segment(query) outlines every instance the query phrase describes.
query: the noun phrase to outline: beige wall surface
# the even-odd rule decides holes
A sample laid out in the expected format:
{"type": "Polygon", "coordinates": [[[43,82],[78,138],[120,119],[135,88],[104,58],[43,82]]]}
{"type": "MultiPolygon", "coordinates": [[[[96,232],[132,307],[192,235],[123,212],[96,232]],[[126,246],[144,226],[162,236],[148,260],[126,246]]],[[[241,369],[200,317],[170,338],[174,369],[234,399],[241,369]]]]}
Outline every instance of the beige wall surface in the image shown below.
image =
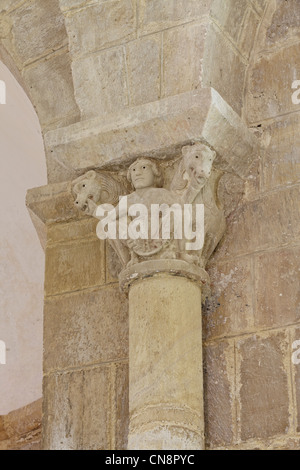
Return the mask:
{"type": "Polygon", "coordinates": [[[42,322],[43,300],[44,254],[25,205],[26,189],[46,184],[46,171],[43,145],[39,122],[32,105],[20,86],[5,66],[0,61],[0,79],[6,83],[6,104],[0,104],[0,196],[1,202],[0,245],[0,339],[6,343],[6,365],[0,364],[0,416],[32,402],[42,395],[42,322]]]}

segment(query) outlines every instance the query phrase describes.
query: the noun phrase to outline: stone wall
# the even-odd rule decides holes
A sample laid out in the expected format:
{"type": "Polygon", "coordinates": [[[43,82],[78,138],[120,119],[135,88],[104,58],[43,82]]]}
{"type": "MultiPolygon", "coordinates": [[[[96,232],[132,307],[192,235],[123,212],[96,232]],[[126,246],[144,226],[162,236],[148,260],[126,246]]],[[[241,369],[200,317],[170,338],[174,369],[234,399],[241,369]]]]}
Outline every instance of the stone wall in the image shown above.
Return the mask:
{"type": "Polygon", "coordinates": [[[45,353],[44,358],[44,449],[126,449],[128,426],[128,313],[126,297],[120,294],[117,280],[110,273],[108,266],[108,247],[96,237],[96,226],[94,220],[83,220],[49,225],[46,255],[46,270],[44,328],[45,353]]]}
{"type": "Polygon", "coordinates": [[[229,171],[227,195],[240,204],[227,207],[228,231],[210,266],[214,296],[204,311],[206,426],[207,448],[299,448],[298,371],[291,361],[291,345],[299,333],[298,280],[299,220],[296,148],[297,107],[291,104],[290,82],[300,77],[296,65],[298,4],[272,0],[181,1],[115,0],[100,1],[62,0],[49,3],[45,0],[17,1],[5,0],[1,34],[6,62],[18,68],[23,82],[37,110],[44,131],[49,186],[31,193],[28,203],[47,228],[44,340],[44,448],[126,449],[128,426],[128,334],[127,301],[119,292],[111,252],[95,236],[95,223],[70,211],[68,181],[90,168],[124,169],[135,156],[149,155],[159,158],[177,157],[180,146],[200,136],[202,132],[221,155],[226,155],[229,171]],[[245,143],[232,129],[240,116],[265,150],[259,160],[248,135],[245,143]],[[246,144],[253,173],[241,172],[240,162],[244,161],[246,144]],[[217,91],[218,113],[210,100],[209,86],[217,91]],[[231,126],[224,134],[226,116],[231,126]]]}
{"type": "Polygon", "coordinates": [[[292,363],[293,342],[299,339],[299,240],[299,113],[299,106],[292,103],[292,83],[300,76],[299,51],[299,23],[300,3],[279,1],[270,2],[262,23],[248,69],[244,113],[249,126],[261,141],[264,148],[257,169],[255,183],[247,193],[239,208],[229,217],[227,235],[211,263],[210,272],[214,280],[216,296],[208,307],[204,317],[206,333],[206,399],[208,444],[210,448],[300,449],[299,424],[299,366],[292,363]]]}

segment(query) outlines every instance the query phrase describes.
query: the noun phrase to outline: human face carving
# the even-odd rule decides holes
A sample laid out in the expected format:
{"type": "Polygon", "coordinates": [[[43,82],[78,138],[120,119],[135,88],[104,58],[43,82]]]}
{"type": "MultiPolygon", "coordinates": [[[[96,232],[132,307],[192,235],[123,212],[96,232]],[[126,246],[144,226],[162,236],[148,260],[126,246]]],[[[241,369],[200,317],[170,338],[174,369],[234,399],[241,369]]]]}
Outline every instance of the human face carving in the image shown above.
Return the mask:
{"type": "Polygon", "coordinates": [[[132,166],[130,170],[131,180],[133,185],[136,189],[140,189],[150,187],[155,187],[155,177],[151,163],[144,160],[139,160],[132,166]]]}

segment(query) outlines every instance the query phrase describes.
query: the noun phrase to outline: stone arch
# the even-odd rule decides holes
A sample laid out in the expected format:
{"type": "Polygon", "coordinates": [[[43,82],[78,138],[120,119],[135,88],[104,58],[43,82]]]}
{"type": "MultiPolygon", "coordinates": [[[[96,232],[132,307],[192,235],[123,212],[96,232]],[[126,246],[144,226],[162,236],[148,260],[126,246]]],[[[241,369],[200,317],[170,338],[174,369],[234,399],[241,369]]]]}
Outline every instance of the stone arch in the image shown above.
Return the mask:
{"type": "Polygon", "coordinates": [[[32,223],[32,221],[41,234],[41,244],[44,240],[39,221],[31,212],[32,220],[25,206],[26,192],[31,186],[46,184],[46,167],[41,132],[37,116],[25,93],[4,64],[0,61],[0,75],[6,86],[6,101],[0,108],[1,132],[1,198],[5,203],[2,208],[1,222],[1,307],[1,354],[3,344],[5,344],[5,362],[1,361],[1,383],[2,390],[0,405],[1,448],[7,449],[22,433],[26,434],[32,425],[31,416],[27,422],[20,422],[21,427],[16,426],[16,420],[26,413],[29,417],[33,409],[36,409],[35,424],[37,434],[41,419],[40,400],[42,393],[42,332],[44,253],[32,223]],[[21,413],[13,411],[22,407],[21,413]],[[14,418],[6,413],[16,413],[14,418]],[[3,428],[3,420],[8,427],[3,428]]]}

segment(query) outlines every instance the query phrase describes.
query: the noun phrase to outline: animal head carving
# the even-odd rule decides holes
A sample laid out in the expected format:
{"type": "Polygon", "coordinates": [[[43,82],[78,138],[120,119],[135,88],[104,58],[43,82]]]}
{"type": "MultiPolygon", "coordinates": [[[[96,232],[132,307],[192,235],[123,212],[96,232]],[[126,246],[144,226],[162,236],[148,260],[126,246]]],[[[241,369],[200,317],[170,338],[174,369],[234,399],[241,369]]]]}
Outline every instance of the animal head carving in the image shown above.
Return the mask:
{"type": "Polygon", "coordinates": [[[72,189],[75,200],[75,206],[87,214],[92,215],[96,205],[107,203],[112,204],[116,204],[119,200],[119,195],[124,194],[124,188],[120,182],[116,180],[110,175],[107,173],[98,173],[92,170],[74,180],[72,184],[72,189]]]}
{"type": "Polygon", "coordinates": [[[186,146],[182,148],[183,161],[183,165],[186,172],[189,178],[194,178],[197,184],[203,186],[205,185],[211,174],[213,162],[216,156],[216,152],[211,150],[209,147],[201,143],[197,143],[193,145],[186,146]]]}
{"type": "Polygon", "coordinates": [[[217,153],[204,144],[199,142],[193,145],[184,146],[182,149],[182,158],[171,185],[171,189],[174,191],[181,191],[188,185],[188,181],[192,181],[198,187],[204,187],[211,175],[213,162],[217,153]]]}

